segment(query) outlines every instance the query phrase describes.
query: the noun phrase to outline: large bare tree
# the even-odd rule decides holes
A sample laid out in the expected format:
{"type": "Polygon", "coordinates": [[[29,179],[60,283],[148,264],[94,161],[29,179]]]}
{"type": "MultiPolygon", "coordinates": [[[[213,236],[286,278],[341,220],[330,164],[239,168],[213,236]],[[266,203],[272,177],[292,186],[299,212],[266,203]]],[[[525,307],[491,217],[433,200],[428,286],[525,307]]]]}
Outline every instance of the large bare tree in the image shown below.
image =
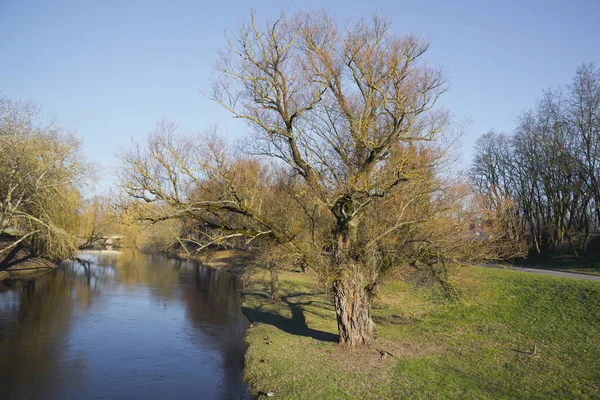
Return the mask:
{"type": "Polygon", "coordinates": [[[206,243],[238,236],[270,243],[271,254],[288,256],[318,272],[332,286],[341,344],[353,346],[372,343],[377,334],[370,314],[375,288],[391,265],[401,261],[435,264],[443,254],[430,246],[434,236],[416,228],[423,219],[430,221],[434,212],[416,212],[418,205],[441,199],[440,184],[434,184],[436,161],[444,154],[430,146],[444,132],[450,118],[446,112],[434,110],[435,103],[446,87],[442,72],[421,61],[429,45],[416,37],[395,35],[386,20],[378,16],[341,27],[325,13],[299,13],[290,17],[283,15],[274,21],[259,23],[253,15],[229,41],[216,66],[219,73],[210,96],[237,117],[247,121],[252,134],[241,153],[230,153],[215,136],[182,137],[170,123],[162,123],[146,144],[123,154],[124,166],[122,184],[129,196],[138,199],[129,205],[130,210],[138,208],[140,218],[154,222],[171,218],[190,217],[221,234],[206,243]],[[385,223],[373,223],[379,214],[393,207],[385,223]],[[402,236],[403,241],[389,240],[390,235],[402,236]],[[396,256],[410,251],[411,257],[396,256]]]}
{"type": "Polygon", "coordinates": [[[434,140],[448,122],[448,114],[432,111],[436,101],[445,88],[445,82],[439,69],[429,67],[420,61],[429,44],[413,36],[398,36],[391,31],[388,21],[378,15],[367,21],[346,24],[342,29],[326,13],[300,13],[290,18],[283,14],[277,21],[260,24],[254,16],[230,41],[217,66],[222,78],[214,84],[213,98],[238,117],[246,120],[255,133],[253,145],[256,153],[278,158],[290,166],[304,179],[315,199],[329,210],[336,222],[331,235],[331,261],[335,304],[341,343],[351,345],[371,343],[375,336],[375,328],[370,315],[374,277],[365,276],[365,262],[357,233],[362,216],[375,199],[386,197],[400,183],[409,179],[406,159],[400,151],[402,145],[434,140]]]}

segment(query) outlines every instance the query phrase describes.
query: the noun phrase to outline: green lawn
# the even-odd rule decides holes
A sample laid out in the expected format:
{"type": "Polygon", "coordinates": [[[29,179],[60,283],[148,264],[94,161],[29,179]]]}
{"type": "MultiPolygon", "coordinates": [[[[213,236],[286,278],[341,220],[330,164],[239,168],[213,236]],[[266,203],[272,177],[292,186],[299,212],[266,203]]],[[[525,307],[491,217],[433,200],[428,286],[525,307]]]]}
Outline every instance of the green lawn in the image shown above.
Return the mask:
{"type": "Polygon", "coordinates": [[[421,289],[401,281],[391,281],[383,287],[372,314],[380,332],[377,344],[369,348],[345,349],[336,344],[336,321],[329,295],[325,294],[310,274],[282,272],[280,280],[283,302],[269,302],[266,274],[248,289],[244,299],[244,311],[255,324],[248,330],[245,378],[254,394],[273,391],[277,399],[345,399],[439,398],[450,399],[521,398],[600,398],[600,283],[532,275],[517,272],[473,267],[463,267],[453,272],[454,279],[464,294],[460,303],[443,303],[431,290],[421,289]],[[380,360],[379,348],[393,354],[380,360]]]}

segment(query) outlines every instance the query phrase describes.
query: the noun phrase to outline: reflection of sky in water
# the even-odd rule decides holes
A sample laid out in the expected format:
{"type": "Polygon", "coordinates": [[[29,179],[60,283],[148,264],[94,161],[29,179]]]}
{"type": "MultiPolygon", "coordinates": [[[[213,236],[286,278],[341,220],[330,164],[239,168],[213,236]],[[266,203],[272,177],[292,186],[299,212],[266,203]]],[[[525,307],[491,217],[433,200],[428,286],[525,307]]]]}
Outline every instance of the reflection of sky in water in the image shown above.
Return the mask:
{"type": "Polygon", "coordinates": [[[245,347],[242,340],[245,322],[239,308],[238,283],[234,276],[190,263],[130,251],[119,253],[82,253],[91,264],[65,263],[57,270],[25,286],[0,293],[0,356],[3,362],[0,368],[0,398],[203,398],[249,398],[241,377],[245,347]]]}

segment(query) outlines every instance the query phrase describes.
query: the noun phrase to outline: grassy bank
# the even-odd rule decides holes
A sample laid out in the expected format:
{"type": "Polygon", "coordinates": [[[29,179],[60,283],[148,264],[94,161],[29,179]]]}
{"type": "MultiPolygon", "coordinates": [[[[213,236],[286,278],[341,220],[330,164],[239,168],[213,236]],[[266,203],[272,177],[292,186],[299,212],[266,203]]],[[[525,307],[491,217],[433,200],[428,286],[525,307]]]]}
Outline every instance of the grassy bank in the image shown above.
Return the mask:
{"type": "Polygon", "coordinates": [[[324,293],[310,274],[283,272],[279,278],[283,301],[279,303],[269,301],[267,276],[249,287],[244,298],[244,311],[255,325],[248,330],[245,378],[254,394],[273,391],[276,398],[301,399],[471,398],[600,398],[600,283],[557,278],[475,267],[463,267],[455,272],[455,279],[464,292],[462,303],[447,304],[437,300],[431,290],[420,289],[401,281],[391,281],[382,288],[380,300],[376,304],[372,315],[378,325],[379,339],[375,347],[359,349],[344,349],[337,345],[335,314],[328,294],[324,293]],[[392,354],[382,358],[378,350],[384,350],[392,354]]]}

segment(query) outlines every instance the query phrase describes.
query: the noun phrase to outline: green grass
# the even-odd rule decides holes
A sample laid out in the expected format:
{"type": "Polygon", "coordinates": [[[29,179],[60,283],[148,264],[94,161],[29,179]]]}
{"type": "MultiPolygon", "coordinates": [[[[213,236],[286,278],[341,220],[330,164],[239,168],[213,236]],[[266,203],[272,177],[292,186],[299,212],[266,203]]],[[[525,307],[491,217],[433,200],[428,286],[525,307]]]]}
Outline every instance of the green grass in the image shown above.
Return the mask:
{"type": "Polygon", "coordinates": [[[391,281],[382,287],[380,299],[375,305],[372,315],[378,326],[379,338],[375,346],[357,349],[342,348],[335,343],[336,333],[335,315],[329,295],[324,293],[310,274],[283,272],[279,278],[283,301],[279,303],[269,301],[266,277],[250,287],[244,298],[244,311],[255,324],[248,330],[245,378],[254,394],[274,391],[277,399],[365,399],[426,398],[431,399],[540,398],[600,398],[600,283],[533,275],[510,271],[468,267],[454,270],[454,279],[463,292],[463,301],[449,304],[438,300],[431,290],[419,289],[402,281],[391,281]],[[387,350],[395,356],[380,360],[378,349],[387,350]]]}

